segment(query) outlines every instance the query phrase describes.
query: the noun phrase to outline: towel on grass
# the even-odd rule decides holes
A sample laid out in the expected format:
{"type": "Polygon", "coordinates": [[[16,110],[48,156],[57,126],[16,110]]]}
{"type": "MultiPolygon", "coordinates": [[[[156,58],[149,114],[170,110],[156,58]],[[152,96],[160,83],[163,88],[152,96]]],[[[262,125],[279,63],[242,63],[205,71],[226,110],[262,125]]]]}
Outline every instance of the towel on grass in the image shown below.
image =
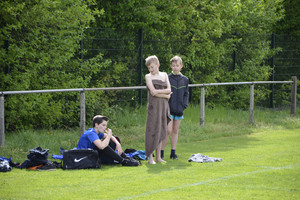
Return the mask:
{"type": "Polygon", "coordinates": [[[210,162],[218,162],[222,161],[222,158],[218,158],[210,157],[206,155],[200,154],[202,153],[199,153],[191,155],[191,157],[187,160],[190,162],[197,162],[201,163],[210,162]]]}

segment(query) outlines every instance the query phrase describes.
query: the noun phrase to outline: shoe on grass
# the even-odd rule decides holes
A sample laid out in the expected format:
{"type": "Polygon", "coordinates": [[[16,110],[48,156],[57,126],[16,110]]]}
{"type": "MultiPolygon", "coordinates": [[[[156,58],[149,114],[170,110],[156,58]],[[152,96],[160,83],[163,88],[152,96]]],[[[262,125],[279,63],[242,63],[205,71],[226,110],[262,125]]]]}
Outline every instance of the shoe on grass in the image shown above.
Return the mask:
{"type": "Polygon", "coordinates": [[[125,158],[122,163],[122,166],[138,166],[139,165],[138,161],[137,161],[133,159],[127,159],[125,158]]]}
{"type": "Polygon", "coordinates": [[[178,156],[175,154],[171,154],[170,157],[170,159],[178,159],[178,156]]]}

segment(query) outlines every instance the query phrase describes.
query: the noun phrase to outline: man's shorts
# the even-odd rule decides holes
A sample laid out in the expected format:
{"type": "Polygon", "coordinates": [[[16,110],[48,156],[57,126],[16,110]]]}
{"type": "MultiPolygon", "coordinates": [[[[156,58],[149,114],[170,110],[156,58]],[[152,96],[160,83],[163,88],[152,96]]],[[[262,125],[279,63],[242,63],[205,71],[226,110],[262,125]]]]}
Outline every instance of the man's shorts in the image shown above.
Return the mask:
{"type": "Polygon", "coordinates": [[[180,120],[184,118],[182,114],[182,116],[178,116],[174,115],[171,114],[171,119],[176,120],[180,120]]]}

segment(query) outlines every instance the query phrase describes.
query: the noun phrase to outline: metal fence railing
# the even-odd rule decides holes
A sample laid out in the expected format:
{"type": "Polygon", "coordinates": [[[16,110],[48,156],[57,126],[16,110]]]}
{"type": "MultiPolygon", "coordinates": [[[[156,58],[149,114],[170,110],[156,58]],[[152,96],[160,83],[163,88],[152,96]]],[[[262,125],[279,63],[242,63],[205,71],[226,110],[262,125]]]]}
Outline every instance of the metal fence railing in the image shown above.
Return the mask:
{"type": "MultiPolygon", "coordinates": [[[[121,87],[99,88],[88,88],[66,89],[40,90],[22,91],[1,91],[0,94],[0,137],[1,141],[0,146],[5,146],[5,114],[4,109],[5,95],[23,94],[42,93],[65,92],[80,92],[80,135],[85,131],[86,121],[85,98],[85,94],[87,91],[108,90],[127,90],[146,89],[146,86],[136,86],[132,87],[121,87]]],[[[250,115],[250,123],[254,123],[254,85],[261,84],[292,84],[291,91],[291,115],[296,115],[297,81],[297,77],[293,76],[291,81],[267,81],[245,82],[236,82],[218,83],[196,84],[190,84],[189,87],[201,87],[200,116],[200,125],[204,127],[205,119],[205,87],[215,86],[238,85],[250,85],[250,103],[249,107],[250,115]]]]}

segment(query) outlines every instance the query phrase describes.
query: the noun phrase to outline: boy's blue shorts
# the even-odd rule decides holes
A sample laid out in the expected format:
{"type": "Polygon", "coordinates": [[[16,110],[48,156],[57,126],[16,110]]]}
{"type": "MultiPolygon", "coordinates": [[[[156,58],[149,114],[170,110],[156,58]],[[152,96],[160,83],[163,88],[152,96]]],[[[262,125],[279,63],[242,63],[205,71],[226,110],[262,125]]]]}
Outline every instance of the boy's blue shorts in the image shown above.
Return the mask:
{"type": "Polygon", "coordinates": [[[176,120],[180,120],[184,118],[182,114],[182,116],[178,116],[174,115],[171,114],[171,119],[176,120]]]}

